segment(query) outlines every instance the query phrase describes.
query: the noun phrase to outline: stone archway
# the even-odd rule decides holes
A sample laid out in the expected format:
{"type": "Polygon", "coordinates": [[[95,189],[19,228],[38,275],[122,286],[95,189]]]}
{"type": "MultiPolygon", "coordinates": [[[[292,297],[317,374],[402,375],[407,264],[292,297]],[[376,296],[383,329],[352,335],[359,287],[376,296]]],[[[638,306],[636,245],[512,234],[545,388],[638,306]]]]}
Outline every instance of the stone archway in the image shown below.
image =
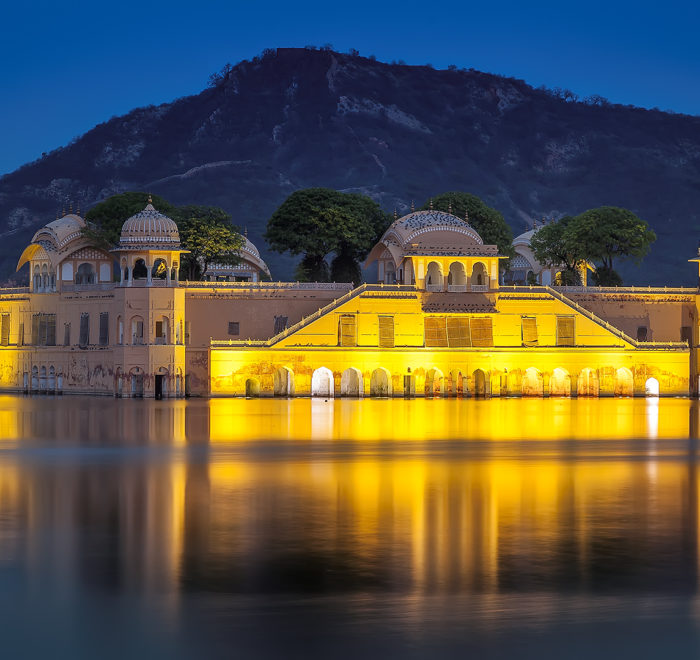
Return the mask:
{"type": "Polygon", "coordinates": [[[311,383],[311,393],[312,397],[321,397],[332,398],[334,395],[334,383],[332,371],[325,367],[321,367],[313,371],[311,383]]]}
{"type": "Polygon", "coordinates": [[[622,397],[630,397],[634,396],[634,384],[632,372],[627,368],[622,367],[616,370],[614,382],[614,395],[622,397]]]}
{"type": "Polygon", "coordinates": [[[473,396],[481,398],[486,397],[487,393],[487,379],[486,372],[480,369],[478,369],[473,372],[472,376],[473,386],[473,396]]]}
{"type": "Polygon", "coordinates": [[[544,393],[543,381],[543,377],[540,371],[534,367],[530,367],[524,372],[522,379],[522,396],[535,396],[542,397],[544,393]]]}
{"type": "Polygon", "coordinates": [[[358,369],[351,367],[346,369],[341,376],[340,395],[343,397],[361,397],[363,393],[362,373],[358,369]]]}
{"type": "Polygon", "coordinates": [[[569,397],[571,394],[571,378],[568,372],[562,368],[555,368],[550,378],[550,396],[557,397],[569,397]]]}
{"type": "Polygon", "coordinates": [[[391,375],[387,369],[381,367],[376,369],[372,373],[370,383],[370,395],[376,397],[390,397],[392,394],[392,390],[391,375]]]}
{"type": "Polygon", "coordinates": [[[294,373],[289,367],[279,367],[273,375],[273,392],[274,396],[285,397],[293,396],[295,391],[294,378],[294,373]]]}
{"type": "Polygon", "coordinates": [[[432,368],[427,372],[425,380],[425,396],[428,397],[440,396],[444,391],[444,376],[441,370],[436,368],[432,368]]]}

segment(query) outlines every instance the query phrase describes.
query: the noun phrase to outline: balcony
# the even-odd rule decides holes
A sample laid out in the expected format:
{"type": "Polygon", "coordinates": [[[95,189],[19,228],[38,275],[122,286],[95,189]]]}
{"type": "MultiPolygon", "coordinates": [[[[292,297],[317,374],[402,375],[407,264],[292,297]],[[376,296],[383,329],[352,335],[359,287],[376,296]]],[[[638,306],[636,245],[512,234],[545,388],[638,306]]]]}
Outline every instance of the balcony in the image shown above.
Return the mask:
{"type": "Polygon", "coordinates": [[[471,291],[474,292],[488,292],[489,290],[489,285],[487,284],[481,284],[483,285],[476,284],[472,284],[471,287],[471,291]]]}
{"type": "Polygon", "coordinates": [[[440,292],[444,290],[444,288],[442,284],[426,284],[426,291],[431,292],[440,292]]]}
{"type": "Polygon", "coordinates": [[[448,292],[457,293],[465,293],[467,290],[467,285],[465,284],[448,284],[448,292]]]}

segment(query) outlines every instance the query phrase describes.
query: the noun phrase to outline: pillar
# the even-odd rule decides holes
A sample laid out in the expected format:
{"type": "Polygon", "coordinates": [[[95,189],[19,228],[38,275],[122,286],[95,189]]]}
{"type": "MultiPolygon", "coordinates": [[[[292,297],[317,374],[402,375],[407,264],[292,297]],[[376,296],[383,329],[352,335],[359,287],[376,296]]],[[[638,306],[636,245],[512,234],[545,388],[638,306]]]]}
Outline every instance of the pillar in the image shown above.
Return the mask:
{"type": "Polygon", "coordinates": [[[153,265],[154,264],[149,261],[146,262],[147,274],[147,286],[152,286],[152,271],[153,265]]]}
{"type": "Polygon", "coordinates": [[[550,373],[545,371],[542,375],[543,379],[543,397],[549,397],[550,393],[550,373]]]}

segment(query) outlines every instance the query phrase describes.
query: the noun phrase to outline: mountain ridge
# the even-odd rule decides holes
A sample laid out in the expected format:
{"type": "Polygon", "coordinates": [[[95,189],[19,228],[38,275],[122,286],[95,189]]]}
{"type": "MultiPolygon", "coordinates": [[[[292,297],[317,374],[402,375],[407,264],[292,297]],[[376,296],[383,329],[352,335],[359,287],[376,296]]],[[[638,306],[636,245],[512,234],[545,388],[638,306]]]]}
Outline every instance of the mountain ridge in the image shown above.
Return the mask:
{"type": "Polygon", "coordinates": [[[387,210],[407,211],[413,199],[419,205],[431,196],[450,190],[471,191],[502,212],[516,235],[538,220],[603,205],[626,206],[648,221],[659,237],[642,269],[622,267],[627,282],[638,284],[695,284],[693,269],[687,262],[700,230],[700,118],[624,106],[571,101],[518,80],[471,70],[435,70],[428,66],[390,64],[329,50],[275,49],[214,76],[215,84],[198,94],[135,110],[100,124],[65,146],[0,178],[0,279],[8,276],[31,235],[69,201],[86,208],[114,193],[138,189],[160,194],[176,204],[193,203],[223,206],[238,225],[247,229],[277,278],[291,278],[295,259],[271,253],[262,239],[267,219],[289,193],[299,188],[322,186],[369,194],[387,210]]]}

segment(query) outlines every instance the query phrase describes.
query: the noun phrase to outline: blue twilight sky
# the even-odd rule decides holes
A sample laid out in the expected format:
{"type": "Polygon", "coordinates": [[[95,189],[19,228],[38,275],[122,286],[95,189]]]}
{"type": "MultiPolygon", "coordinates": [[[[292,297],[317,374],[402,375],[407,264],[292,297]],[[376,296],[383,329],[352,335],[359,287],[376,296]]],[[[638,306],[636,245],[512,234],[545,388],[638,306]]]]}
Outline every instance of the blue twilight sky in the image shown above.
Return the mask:
{"type": "Polygon", "coordinates": [[[65,143],[102,121],[141,105],[160,103],[203,90],[209,75],[227,63],[251,58],[267,47],[332,44],[337,51],[353,48],[384,61],[398,60],[444,68],[450,63],[520,78],[535,86],[566,87],[583,96],[598,92],[613,101],[700,115],[700,2],[670,0],[659,2],[616,0],[521,2],[512,0],[471,2],[358,0],[344,3],[270,0],[266,2],[153,0],[109,2],[74,0],[4,0],[0,5],[0,175],[65,143]]]}

